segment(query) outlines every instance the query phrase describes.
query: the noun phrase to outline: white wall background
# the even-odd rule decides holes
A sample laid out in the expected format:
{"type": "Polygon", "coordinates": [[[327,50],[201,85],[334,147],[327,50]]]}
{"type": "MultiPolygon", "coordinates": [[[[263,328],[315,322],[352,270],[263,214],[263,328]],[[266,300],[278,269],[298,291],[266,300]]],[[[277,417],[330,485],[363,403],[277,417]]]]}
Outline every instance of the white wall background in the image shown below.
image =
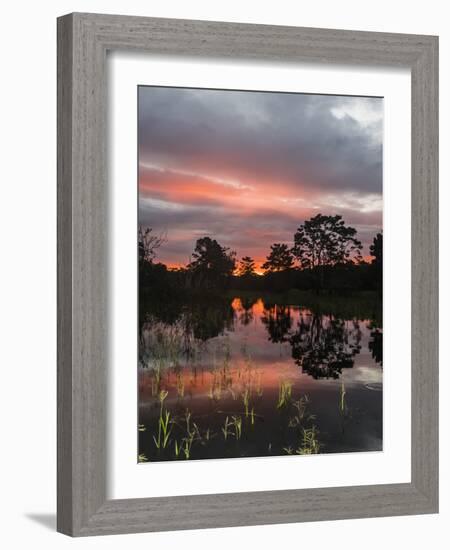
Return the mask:
{"type": "MultiPolygon", "coordinates": [[[[256,546],[262,549],[276,546],[356,549],[389,548],[398,544],[409,549],[446,546],[450,516],[449,472],[450,434],[448,423],[450,405],[446,392],[450,379],[447,354],[441,353],[441,514],[433,516],[376,519],[123,536],[71,540],[55,532],[56,404],[56,126],[56,16],[73,11],[82,11],[337,28],[378,31],[440,34],[441,156],[441,281],[450,280],[446,216],[450,205],[449,177],[450,121],[450,18],[443,0],[396,2],[385,0],[370,3],[359,0],[276,1],[216,2],[204,0],[167,0],[156,2],[129,0],[109,0],[107,4],[98,0],[66,0],[38,2],[16,0],[4,4],[1,13],[0,147],[1,152],[0,207],[1,264],[0,275],[0,366],[2,374],[0,389],[1,424],[0,439],[0,499],[2,526],[0,537],[5,548],[44,547],[48,549],[72,547],[81,548],[143,548],[219,548],[256,546]]],[[[442,315],[441,335],[443,343],[450,328],[448,316],[442,315]]],[[[442,312],[449,303],[450,290],[442,284],[442,312]]]]}

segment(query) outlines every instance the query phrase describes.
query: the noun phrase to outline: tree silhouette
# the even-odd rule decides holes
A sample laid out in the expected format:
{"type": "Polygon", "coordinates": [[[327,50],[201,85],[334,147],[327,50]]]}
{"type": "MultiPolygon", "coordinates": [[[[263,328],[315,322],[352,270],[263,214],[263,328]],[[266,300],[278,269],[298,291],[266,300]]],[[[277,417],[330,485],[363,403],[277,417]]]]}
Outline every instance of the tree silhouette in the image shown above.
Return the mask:
{"type": "Polygon", "coordinates": [[[372,264],[382,265],[383,247],[383,237],[381,233],[377,233],[373,240],[373,244],[370,247],[370,253],[373,257],[372,264]]]}
{"type": "Polygon", "coordinates": [[[244,256],[239,263],[238,270],[238,275],[242,277],[249,277],[255,275],[255,264],[254,260],[250,257],[248,256],[244,256]]]}
{"type": "Polygon", "coordinates": [[[294,245],[292,252],[303,268],[313,268],[343,263],[354,260],[360,260],[362,244],[356,237],[356,229],[346,225],[341,215],[331,216],[327,216],[318,214],[300,226],[294,236],[294,245]]]}
{"type": "Polygon", "coordinates": [[[152,228],[148,227],[139,226],[138,231],[138,244],[139,262],[145,262],[152,263],[156,255],[156,250],[167,240],[165,235],[161,234],[159,236],[152,234],[152,228]]]}
{"type": "Polygon", "coordinates": [[[269,272],[276,272],[285,271],[293,267],[294,261],[291,250],[289,248],[287,244],[274,243],[276,244],[271,245],[271,253],[267,256],[267,260],[262,266],[263,269],[269,272]]]}
{"type": "Polygon", "coordinates": [[[371,267],[373,272],[373,276],[375,281],[375,286],[377,290],[382,291],[382,277],[383,255],[383,238],[381,233],[378,233],[374,238],[371,246],[370,247],[370,253],[373,257],[371,267]]]}
{"type": "Polygon", "coordinates": [[[195,248],[192,255],[193,259],[188,265],[188,270],[194,275],[194,279],[196,286],[207,288],[221,287],[226,285],[227,282],[231,277],[235,269],[235,253],[226,247],[222,247],[217,241],[207,236],[197,240],[195,248]]]}
{"type": "Polygon", "coordinates": [[[343,368],[352,368],[354,363],[354,356],[359,353],[361,348],[360,344],[361,334],[359,327],[355,324],[352,329],[348,329],[344,320],[313,314],[305,317],[300,318],[296,332],[292,334],[289,341],[292,347],[292,357],[305,373],[311,375],[314,379],[327,378],[338,379],[343,368]]]}

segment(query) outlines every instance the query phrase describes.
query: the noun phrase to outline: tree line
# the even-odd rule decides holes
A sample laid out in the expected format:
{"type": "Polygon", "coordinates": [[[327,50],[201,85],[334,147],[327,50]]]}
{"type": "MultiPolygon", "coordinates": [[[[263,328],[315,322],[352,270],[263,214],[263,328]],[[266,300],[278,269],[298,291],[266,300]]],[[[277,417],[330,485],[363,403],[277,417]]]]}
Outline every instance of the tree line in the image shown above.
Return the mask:
{"type": "Polygon", "coordinates": [[[273,243],[262,267],[264,274],[258,275],[254,259],[247,255],[238,260],[235,251],[222,245],[216,240],[206,236],[197,240],[190,261],[185,267],[170,271],[164,264],[155,262],[157,250],[167,240],[164,235],[155,236],[150,228],[139,228],[138,239],[140,287],[149,292],[167,285],[178,290],[210,292],[227,289],[270,291],[285,291],[292,288],[317,291],[354,290],[382,290],[382,233],[377,233],[370,248],[371,262],[365,262],[361,256],[362,247],[355,228],[348,226],[340,215],[330,216],[318,214],[299,226],[293,237],[293,246],[283,243],[273,243]]]}

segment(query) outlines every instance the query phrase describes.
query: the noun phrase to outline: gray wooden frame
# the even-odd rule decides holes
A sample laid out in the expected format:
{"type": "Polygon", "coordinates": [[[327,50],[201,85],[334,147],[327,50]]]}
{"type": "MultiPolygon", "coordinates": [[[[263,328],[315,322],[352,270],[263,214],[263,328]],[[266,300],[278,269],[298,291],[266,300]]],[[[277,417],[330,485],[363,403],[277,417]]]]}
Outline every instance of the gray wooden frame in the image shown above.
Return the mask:
{"type": "Polygon", "coordinates": [[[57,528],[61,532],[75,536],[296,522],[379,516],[433,513],[438,511],[438,104],[438,37],[427,36],[133,17],[75,13],[58,18],[58,476],[57,528]],[[108,500],[106,496],[106,413],[108,357],[107,257],[108,191],[106,148],[106,51],[126,49],[152,53],[272,60],[410,67],[412,76],[412,439],[412,483],[347,487],[119,500],[108,500]]]}

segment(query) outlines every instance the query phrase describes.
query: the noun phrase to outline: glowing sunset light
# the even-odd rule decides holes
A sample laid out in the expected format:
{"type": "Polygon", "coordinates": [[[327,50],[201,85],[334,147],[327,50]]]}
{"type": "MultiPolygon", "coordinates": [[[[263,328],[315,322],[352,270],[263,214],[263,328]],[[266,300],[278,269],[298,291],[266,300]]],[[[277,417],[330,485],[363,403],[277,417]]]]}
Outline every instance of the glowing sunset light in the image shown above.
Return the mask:
{"type": "Polygon", "coordinates": [[[374,236],[382,228],[382,150],[381,146],[382,100],[378,98],[357,98],[298,94],[266,93],[155,87],[139,87],[139,223],[167,236],[154,259],[174,269],[186,266],[194,249],[197,239],[208,236],[236,252],[237,260],[247,255],[254,259],[256,274],[264,274],[262,267],[273,243],[293,244],[293,236],[298,226],[319,212],[328,215],[341,214],[347,224],[356,228],[363,245],[363,256],[369,259],[369,248],[374,236]],[[258,114],[250,119],[241,114],[245,112],[258,114]]]}

